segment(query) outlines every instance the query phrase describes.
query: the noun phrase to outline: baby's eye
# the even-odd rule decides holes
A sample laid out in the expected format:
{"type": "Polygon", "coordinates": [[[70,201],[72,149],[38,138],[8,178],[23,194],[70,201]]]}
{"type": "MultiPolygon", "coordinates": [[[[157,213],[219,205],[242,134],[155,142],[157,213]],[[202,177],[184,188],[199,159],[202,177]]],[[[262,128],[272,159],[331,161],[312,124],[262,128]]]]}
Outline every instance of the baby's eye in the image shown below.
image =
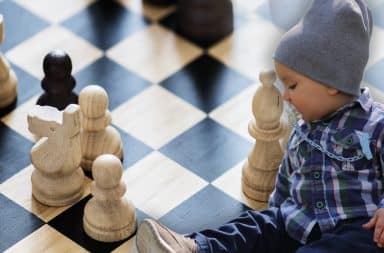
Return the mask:
{"type": "Polygon", "coordinates": [[[298,83],[293,83],[295,84],[288,85],[288,89],[293,90],[296,88],[297,84],[298,83]]]}

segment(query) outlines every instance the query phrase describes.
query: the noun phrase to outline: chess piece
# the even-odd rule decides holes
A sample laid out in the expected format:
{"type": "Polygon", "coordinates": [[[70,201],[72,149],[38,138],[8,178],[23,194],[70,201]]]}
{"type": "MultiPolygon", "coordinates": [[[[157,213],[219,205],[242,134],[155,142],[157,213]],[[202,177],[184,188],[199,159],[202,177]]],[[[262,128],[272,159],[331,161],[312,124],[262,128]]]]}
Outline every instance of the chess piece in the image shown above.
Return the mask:
{"type": "MultiPolygon", "coordinates": [[[[2,116],[9,112],[14,108],[16,104],[17,94],[17,78],[14,72],[11,68],[10,65],[4,56],[0,53],[0,116],[2,116]]],[[[0,45],[3,41],[4,35],[3,16],[0,14],[0,45]]]]}
{"type": "Polygon", "coordinates": [[[93,196],[87,203],[84,209],[83,222],[83,226],[86,233],[95,240],[106,242],[112,242],[122,240],[127,238],[135,232],[137,226],[135,209],[133,205],[130,201],[123,197],[126,191],[126,185],[121,179],[123,171],[121,161],[113,155],[109,154],[98,156],[94,162],[92,168],[92,172],[94,180],[91,185],[91,192],[93,196]]]}
{"type": "Polygon", "coordinates": [[[55,107],[60,110],[63,110],[67,105],[72,104],[78,104],[78,96],[72,91],[76,84],[75,78],[71,75],[72,67],[72,63],[70,58],[67,53],[61,50],[55,50],[50,52],[44,57],[43,64],[43,69],[45,76],[42,81],[41,84],[45,92],[39,98],[37,102],[38,105],[47,105],[55,107]]]}
{"type": "Polygon", "coordinates": [[[43,136],[32,148],[30,154],[31,161],[34,167],[31,178],[32,184],[32,195],[40,202],[49,206],[62,206],[74,203],[81,198],[83,191],[84,174],[80,166],[81,156],[80,131],[80,110],[78,105],[71,104],[63,111],[59,111],[55,108],[48,106],[42,106],[36,105],[28,114],[28,128],[30,132],[38,135],[43,136]]]}
{"type": "Polygon", "coordinates": [[[177,17],[177,30],[186,37],[194,41],[203,42],[214,42],[230,34],[233,30],[233,6],[231,0],[178,0],[177,17]]]}
{"type": "Polygon", "coordinates": [[[79,102],[82,115],[81,148],[82,146],[82,158],[81,167],[87,171],[91,171],[93,161],[99,156],[103,154],[112,154],[123,160],[123,148],[120,135],[114,127],[110,126],[111,122],[111,115],[108,109],[109,98],[106,92],[102,87],[95,85],[90,85],[81,90],[79,97],[79,102]]]}
{"type": "Polygon", "coordinates": [[[177,0],[144,0],[144,2],[154,5],[159,6],[167,6],[169,5],[176,4],[177,0]]]}
{"type": "Polygon", "coordinates": [[[285,135],[287,129],[286,125],[280,123],[280,118],[283,111],[283,101],[280,93],[277,88],[273,84],[276,78],[275,72],[260,72],[260,79],[262,84],[257,90],[253,98],[252,105],[252,110],[255,120],[250,122],[248,128],[250,135],[257,140],[242,170],[242,190],[246,196],[253,200],[267,202],[275,184],[275,178],[283,156],[283,152],[279,143],[279,139],[285,135]]]}

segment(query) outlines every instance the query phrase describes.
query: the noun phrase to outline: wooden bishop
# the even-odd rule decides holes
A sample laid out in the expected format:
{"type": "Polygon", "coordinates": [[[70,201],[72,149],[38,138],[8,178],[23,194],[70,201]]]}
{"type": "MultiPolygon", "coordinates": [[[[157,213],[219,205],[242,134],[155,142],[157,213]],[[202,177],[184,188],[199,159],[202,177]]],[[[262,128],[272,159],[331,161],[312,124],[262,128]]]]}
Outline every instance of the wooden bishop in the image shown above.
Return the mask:
{"type": "MultiPolygon", "coordinates": [[[[14,105],[16,104],[17,92],[17,78],[14,72],[11,68],[8,62],[0,51],[0,116],[4,115],[13,109],[14,105]]],[[[4,34],[3,17],[4,16],[0,15],[0,45],[4,38],[4,34]]]]}
{"type": "Polygon", "coordinates": [[[286,125],[281,124],[280,120],[283,110],[283,100],[279,91],[274,85],[276,77],[275,72],[261,72],[259,77],[262,84],[258,88],[253,98],[252,105],[252,111],[255,119],[249,123],[248,130],[251,136],[257,140],[242,170],[242,190],[246,196],[253,200],[267,202],[270,194],[274,188],[276,175],[283,156],[283,152],[280,145],[279,141],[286,133],[286,125]]]}
{"type": "Polygon", "coordinates": [[[34,167],[31,178],[32,184],[32,195],[40,202],[49,206],[62,206],[74,203],[80,199],[83,193],[84,174],[80,166],[81,156],[80,133],[80,108],[76,105],[72,104],[66,107],[64,111],[59,111],[55,108],[48,106],[34,106],[28,115],[28,127],[29,131],[39,136],[43,136],[32,148],[30,154],[31,161],[34,167]]]}
{"type": "Polygon", "coordinates": [[[81,140],[82,156],[81,167],[87,171],[91,171],[93,161],[99,156],[103,154],[112,154],[123,160],[123,147],[120,135],[114,127],[110,126],[111,122],[111,115],[108,109],[108,105],[109,101],[107,93],[102,87],[95,85],[90,85],[81,90],[79,97],[79,103],[82,114],[82,123],[81,140]]]}
{"type": "Polygon", "coordinates": [[[123,197],[126,191],[126,184],[121,180],[122,174],[122,165],[120,160],[112,154],[106,154],[98,157],[94,162],[92,168],[92,172],[94,180],[91,185],[91,192],[93,196],[87,203],[84,209],[83,222],[83,226],[86,233],[95,240],[106,242],[112,242],[122,240],[133,234],[136,230],[137,225],[135,209],[133,205],[130,201],[123,197]]]}

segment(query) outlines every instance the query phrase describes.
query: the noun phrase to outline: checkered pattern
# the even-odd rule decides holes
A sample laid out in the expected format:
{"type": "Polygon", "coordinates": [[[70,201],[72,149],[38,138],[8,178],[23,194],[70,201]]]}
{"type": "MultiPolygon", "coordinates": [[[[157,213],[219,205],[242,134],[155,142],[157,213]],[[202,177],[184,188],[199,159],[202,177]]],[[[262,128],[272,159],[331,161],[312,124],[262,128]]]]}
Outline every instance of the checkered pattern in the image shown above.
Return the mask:
{"type": "MultiPolygon", "coordinates": [[[[216,43],[202,44],[188,40],[176,32],[175,6],[161,8],[144,4],[139,0],[102,1],[84,0],[51,1],[47,0],[0,0],[0,13],[4,14],[5,28],[5,40],[0,49],[12,65],[18,78],[18,98],[15,110],[1,118],[0,125],[0,252],[42,252],[48,249],[53,252],[135,252],[134,236],[123,241],[114,243],[101,243],[89,238],[82,229],[82,218],[84,205],[91,197],[89,187],[91,179],[86,177],[86,190],[82,199],[72,206],[53,208],[42,205],[32,198],[30,178],[33,169],[29,159],[29,152],[35,140],[27,129],[26,115],[41,93],[40,81],[43,76],[42,61],[48,51],[59,48],[67,51],[73,61],[73,74],[77,80],[76,93],[89,84],[98,84],[107,90],[110,100],[109,108],[112,114],[113,124],[121,134],[124,146],[123,179],[127,186],[126,197],[132,200],[136,208],[139,222],[146,217],[156,218],[181,234],[205,228],[213,228],[239,215],[242,211],[252,208],[261,209],[265,204],[249,201],[241,192],[241,168],[254,143],[247,131],[248,122],[252,119],[251,99],[259,83],[258,76],[259,72],[273,67],[271,56],[274,48],[287,26],[278,22],[270,16],[268,0],[234,0],[235,29],[233,34],[216,43]]],[[[375,25],[372,38],[371,55],[364,78],[364,85],[369,86],[378,101],[384,102],[384,49],[384,3],[379,0],[371,0],[375,25]]]]}

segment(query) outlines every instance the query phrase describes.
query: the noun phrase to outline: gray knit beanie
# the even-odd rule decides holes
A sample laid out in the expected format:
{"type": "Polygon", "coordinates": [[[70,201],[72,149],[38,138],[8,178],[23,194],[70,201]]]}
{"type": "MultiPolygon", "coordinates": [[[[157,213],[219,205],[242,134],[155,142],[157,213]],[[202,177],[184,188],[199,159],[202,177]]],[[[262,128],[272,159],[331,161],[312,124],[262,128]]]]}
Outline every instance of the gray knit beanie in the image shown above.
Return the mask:
{"type": "Polygon", "coordinates": [[[349,94],[358,96],[360,93],[360,85],[365,67],[369,56],[369,45],[372,29],[372,18],[371,13],[366,4],[363,0],[315,0],[313,4],[301,20],[287,32],[283,36],[275,51],[274,58],[277,61],[314,80],[349,94]]]}

